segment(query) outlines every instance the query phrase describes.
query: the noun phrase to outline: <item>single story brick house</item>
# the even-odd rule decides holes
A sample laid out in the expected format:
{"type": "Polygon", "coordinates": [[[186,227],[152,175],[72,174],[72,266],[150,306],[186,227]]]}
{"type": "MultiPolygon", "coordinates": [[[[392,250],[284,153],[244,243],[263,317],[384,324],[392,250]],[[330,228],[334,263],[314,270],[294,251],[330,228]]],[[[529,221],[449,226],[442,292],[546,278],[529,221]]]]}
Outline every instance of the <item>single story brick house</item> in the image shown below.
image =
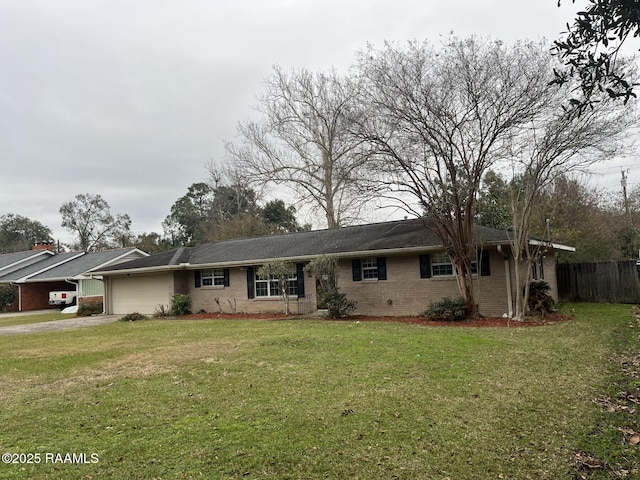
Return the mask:
{"type": "MultiPolygon", "coordinates": [[[[459,295],[454,267],[426,219],[409,219],[400,221],[370,224],[280,235],[220,241],[193,247],[182,247],[93,272],[105,279],[105,313],[112,314],[142,313],[151,315],[161,307],[168,308],[174,294],[187,294],[191,296],[194,311],[257,312],[282,311],[282,301],[272,283],[255,275],[260,266],[276,259],[283,259],[293,264],[289,284],[292,312],[309,313],[317,309],[316,280],[303,269],[314,258],[323,255],[333,255],[339,259],[339,289],[358,304],[356,313],[367,315],[413,315],[424,311],[430,302],[459,295]]],[[[481,313],[488,316],[511,314],[514,302],[514,268],[508,232],[479,226],[476,231],[478,252],[475,279],[476,297],[481,313]]],[[[553,296],[557,295],[554,252],[558,250],[574,251],[571,247],[548,242],[545,254],[535,269],[536,275],[551,284],[553,296]]]]}
{"type": "Polygon", "coordinates": [[[13,285],[16,293],[16,301],[7,309],[11,311],[25,311],[51,308],[48,302],[50,291],[75,291],[78,303],[102,302],[104,290],[101,277],[90,274],[94,270],[149,255],[134,247],[92,252],[74,251],[54,254],[50,244],[36,244],[32,251],[4,255],[0,255],[0,283],[13,285]],[[21,261],[9,262],[17,259],[21,261]]]}

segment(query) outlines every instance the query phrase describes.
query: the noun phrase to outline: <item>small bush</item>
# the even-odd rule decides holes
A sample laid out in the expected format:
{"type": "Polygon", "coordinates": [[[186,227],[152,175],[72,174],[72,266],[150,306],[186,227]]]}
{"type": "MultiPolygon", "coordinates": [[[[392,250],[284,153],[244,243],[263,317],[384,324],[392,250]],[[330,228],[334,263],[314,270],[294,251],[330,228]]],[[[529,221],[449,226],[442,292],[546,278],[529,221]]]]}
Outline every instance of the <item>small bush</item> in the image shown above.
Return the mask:
{"type": "Polygon", "coordinates": [[[119,320],[124,321],[133,321],[146,320],[147,318],[145,315],[135,312],[126,315],[119,320]]]}
{"type": "Polygon", "coordinates": [[[529,291],[528,308],[531,313],[544,316],[554,311],[554,299],[549,295],[550,287],[549,283],[542,281],[531,281],[529,287],[529,291]]]}
{"type": "Polygon", "coordinates": [[[84,303],[78,306],[78,310],[77,311],[76,316],[80,317],[93,316],[91,315],[101,314],[103,311],[103,302],[93,302],[91,303],[84,303]]]}
{"type": "Polygon", "coordinates": [[[340,293],[338,289],[335,288],[323,294],[323,295],[319,302],[326,305],[328,312],[328,318],[341,318],[347,316],[357,309],[356,302],[349,300],[344,293],[340,293]]]}
{"type": "Polygon", "coordinates": [[[165,305],[159,304],[155,309],[154,311],[153,318],[166,318],[170,316],[170,313],[168,309],[165,305]]]}
{"type": "Polygon", "coordinates": [[[191,297],[187,294],[177,294],[172,297],[170,313],[173,315],[178,316],[191,314],[192,302],[191,297]]]}
{"type": "Polygon", "coordinates": [[[434,321],[457,321],[464,320],[467,316],[466,303],[463,297],[452,298],[446,297],[442,299],[442,300],[430,303],[427,309],[423,314],[431,320],[434,321]]]}
{"type": "Polygon", "coordinates": [[[15,291],[13,286],[9,284],[2,284],[0,287],[0,311],[5,311],[7,307],[14,303],[15,299],[15,291]]]}

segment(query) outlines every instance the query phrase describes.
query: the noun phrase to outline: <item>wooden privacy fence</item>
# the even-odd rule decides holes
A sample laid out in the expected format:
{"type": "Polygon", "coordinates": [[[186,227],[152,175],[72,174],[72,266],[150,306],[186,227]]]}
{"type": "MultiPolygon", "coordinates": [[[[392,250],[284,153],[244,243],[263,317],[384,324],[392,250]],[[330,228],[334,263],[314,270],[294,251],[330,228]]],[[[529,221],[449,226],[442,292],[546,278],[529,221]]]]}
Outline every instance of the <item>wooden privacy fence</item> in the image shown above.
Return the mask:
{"type": "Polygon", "coordinates": [[[616,262],[581,263],[573,264],[558,264],[556,269],[558,286],[559,301],[609,303],[640,304],[640,277],[635,261],[621,261],[616,262]]]}

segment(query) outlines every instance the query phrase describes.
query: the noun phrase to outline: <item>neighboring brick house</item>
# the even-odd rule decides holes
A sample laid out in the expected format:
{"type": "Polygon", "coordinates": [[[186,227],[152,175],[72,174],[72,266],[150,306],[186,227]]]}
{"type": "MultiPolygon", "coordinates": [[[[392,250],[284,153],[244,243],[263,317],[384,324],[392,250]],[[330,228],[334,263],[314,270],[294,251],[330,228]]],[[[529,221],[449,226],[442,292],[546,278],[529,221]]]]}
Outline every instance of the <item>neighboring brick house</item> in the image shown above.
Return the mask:
{"type": "MultiPolygon", "coordinates": [[[[439,240],[424,219],[407,220],[271,236],[222,241],[160,253],[98,271],[105,279],[105,313],[122,314],[136,312],[150,314],[162,307],[167,309],[174,294],[182,293],[191,295],[194,311],[259,312],[283,310],[280,298],[270,282],[257,277],[256,272],[260,265],[281,258],[293,263],[288,289],[293,299],[292,311],[296,311],[295,302],[304,313],[316,310],[316,279],[305,273],[304,266],[314,258],[323,255],[333,255],[339,258],[339,289],[357,303],[357,313],[368,315],[412,315],[424,311],[430,302],[459,295],[454,269],[439,240]]],[[[512,313],[515,271],[508,232],[477,226],[476,235],[478,254],[474,281],[477,300],[481,314],[493,316],[512,313]]],[[[551,285],[553,296],[557,295],[554,251],[574,248],[552,243],[545,246],[547,252],[535,270],[551,285]]]]}
{"type": "Polygon", "coordinates": [[[51,251],[37,248],[29,252],[22,252],[15,254],[16,258],[23,257],[32,261],[24,261],[15,268],[2,268],[4,256],[0,256],[0,284],[10,284],[14,286],[16,293],[16,301],[10,306],[9,311],[26,311],[53,308],[48,304],[49,292],[62,290],[71,291],[76,291],[78,303],[89,302],[102,302],[104,289],[101,277],[91,275],[90,271],[149,255],[136,248],[131,247],[120,249],[92,252],[68,252],[55,254],[51,251]]]}
{"type": "MultiPolygon", "coordinates": [[[[0,254],[0,277],[7,276],[18,270],[25,268],[31,265],[42,261],[55,255],[49,248],[43,248],[38,244],[38,248],[28,251],[4,254],[0,254]]],[[[7,311],[17,311],[19,302],[19,294],[17,285],[13,285],[16,299],[11,305],[5,306],[7,311]]]]}

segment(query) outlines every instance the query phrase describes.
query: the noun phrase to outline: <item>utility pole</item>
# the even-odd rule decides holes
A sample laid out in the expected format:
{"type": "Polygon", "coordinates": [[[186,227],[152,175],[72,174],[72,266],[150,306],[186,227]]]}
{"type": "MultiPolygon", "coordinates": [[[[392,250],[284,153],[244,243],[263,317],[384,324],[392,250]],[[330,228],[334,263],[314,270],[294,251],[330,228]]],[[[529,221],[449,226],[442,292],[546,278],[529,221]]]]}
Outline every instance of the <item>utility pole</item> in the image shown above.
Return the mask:
{"type": "Polygon", "coordinates": [[[625,211],[629,224],[629,226],[632,226],[632,221],[629,206],[627,194],[627,178],[625,175],[625,171],[621,170],[622,177],[621,180],[621,187],[622,185],[624,203],[625,211]]]}

